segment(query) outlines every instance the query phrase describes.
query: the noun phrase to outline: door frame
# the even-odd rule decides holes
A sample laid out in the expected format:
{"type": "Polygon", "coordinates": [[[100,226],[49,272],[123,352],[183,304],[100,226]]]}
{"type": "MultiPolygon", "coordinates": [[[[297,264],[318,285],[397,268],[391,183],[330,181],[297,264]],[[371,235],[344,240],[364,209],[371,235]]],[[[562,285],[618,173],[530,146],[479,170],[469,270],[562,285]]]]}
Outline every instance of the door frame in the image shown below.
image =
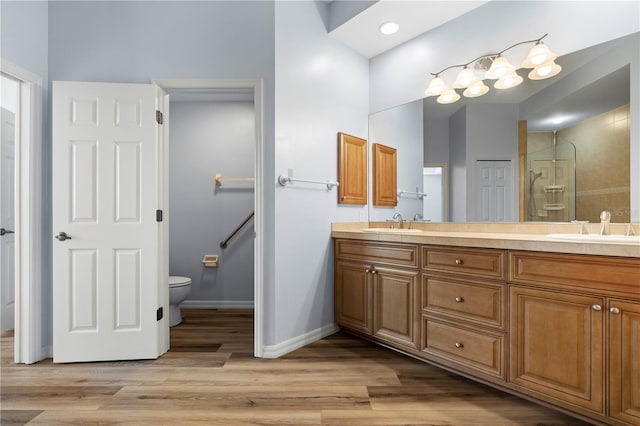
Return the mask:
{"type": "MultiPolygon", "coordinates": [[[[263,329],[264,320],[263,297],[263,280],[264,272],[263,249],[263,223],[264,214],[263,181],[262,177],[263,171],[264,146],[263,141],[263,84],[261,79],[155,79],[151,81],[166,92],[172,89],[209,90],[216,89],[253,89],[254,100],[255,130],[256,139],[255,154],[255,181],[254,200],[255,210],[254,227],[255,231],[254,254],[254,357],[263,357],[264,350],[263,329]]],[[[164,136],[165,143],[169,141],[168,126],[164,126],[164,136]]],[[[164,199],[168,200],[168,185],[165,185],[164,199]]],[[[168,244],[165,244],[165,250],[168,250],[168,244]]]]}
{"type": "Polygon", "coordinates": [[[4,59],[0,59],[0,71],[20,81],[20,105],[18,139],[16,144],[15,161],[15,253],[15,290],[14,363],[34,363],[49,355],[51,347],[43,347],[42,330],[43,307],[42,302],[42,254],[39,249],[43,241],[42,234],[42,181],[41,166],[43,129],[42,124],[42,81],[41,77],[4,59]]]}

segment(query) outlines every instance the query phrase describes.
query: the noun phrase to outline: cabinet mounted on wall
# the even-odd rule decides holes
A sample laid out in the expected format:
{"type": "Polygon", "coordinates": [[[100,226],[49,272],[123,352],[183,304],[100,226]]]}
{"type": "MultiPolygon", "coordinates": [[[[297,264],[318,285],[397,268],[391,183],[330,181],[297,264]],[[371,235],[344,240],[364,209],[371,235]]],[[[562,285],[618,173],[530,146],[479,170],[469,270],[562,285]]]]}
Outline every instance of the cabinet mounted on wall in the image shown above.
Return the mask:
{"type": "Polygon", "coordinates": [[[340,184],[338,188],[338,204],[367,205],[367,140],[339,132],[338,135],[338,180],[340,184]]]}
{"type": "Polygon", "coordinates": [[[374,185],[373,192],[373,206],[388,206],[395,207],[397,204],[397,149],[380,144],[373,144],[373,173],[374,185]]]}

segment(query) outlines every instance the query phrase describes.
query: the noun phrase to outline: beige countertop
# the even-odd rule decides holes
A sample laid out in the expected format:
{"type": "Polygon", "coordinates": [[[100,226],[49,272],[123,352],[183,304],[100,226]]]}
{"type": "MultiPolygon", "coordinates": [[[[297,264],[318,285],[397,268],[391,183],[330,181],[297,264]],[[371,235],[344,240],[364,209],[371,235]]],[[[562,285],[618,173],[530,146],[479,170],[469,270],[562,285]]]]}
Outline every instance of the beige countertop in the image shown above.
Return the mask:
{"type": "MultiPolygon", "coordinates": [[[[368,228],[389,228],[390,222],[344,222],[332,224],[331,237],[336,238],[356,239],[360,240],[473,247],[583,254],[628,257],[640,258],[640,242],[579,241],[567,240],[547,237],[550,234],[579,234],[579,225],[560,223],[417,223],[412,226],[420,232],[391,230],[376,232],[364,231],[368,228]]],[[[611,224],[611,234],[623,235],[626,229],[625,224],[611,224]]],[[[597,234],[599,224],[589,224],[589,234],[597,234]]],[[[634,223],[633,228],[636,236],[640,234],[640,226],[634,223]]],[[[408,222],[403,226],[408,228],[408,222]]]]}

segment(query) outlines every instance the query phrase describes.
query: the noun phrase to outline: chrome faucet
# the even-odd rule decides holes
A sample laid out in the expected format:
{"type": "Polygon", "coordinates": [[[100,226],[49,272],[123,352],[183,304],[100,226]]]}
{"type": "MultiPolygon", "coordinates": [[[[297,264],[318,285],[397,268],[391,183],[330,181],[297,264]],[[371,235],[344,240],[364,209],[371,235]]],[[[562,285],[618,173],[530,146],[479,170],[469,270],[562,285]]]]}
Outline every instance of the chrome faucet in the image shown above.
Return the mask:
{"type": "Polygon", "coordinates": [[[608,211],[602,211],[600,215],[601,222],[600,226],[600,230],[599,234],[602,235],[609,235],[609,225],[611,217],[611,213],[608,211]]]}
{"type": "Polygon", "coordinates": [[[409,229],[413,229],[413,223],[418,221],[422,221],[423,217],[420,213],[416,213],[413,218],[412,221],[409,222],[409,229]]]}
{"type": "Polygon", "coordinates": [[[398,228],[402,228],[402,224],[403,220],[402,215],[398,212],[393,215],[393,220],[397,220],[399,224],[398,228]]]}
{"type": "Polygon", "coordinates": [[[581,235],[588,234],[588,232],[586,226],[589,222],[590,221],[586,221],[572,220],[571,223],[574,224],[578,224],[580,225],[579,234],[581,235]]]}

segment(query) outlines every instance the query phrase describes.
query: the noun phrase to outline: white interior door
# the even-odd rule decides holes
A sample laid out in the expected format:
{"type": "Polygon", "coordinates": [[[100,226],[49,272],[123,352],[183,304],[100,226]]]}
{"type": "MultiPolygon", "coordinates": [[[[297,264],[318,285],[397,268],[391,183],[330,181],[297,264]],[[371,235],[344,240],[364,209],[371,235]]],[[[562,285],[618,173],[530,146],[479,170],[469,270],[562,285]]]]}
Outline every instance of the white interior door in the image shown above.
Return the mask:
{"type": "Polygon", "coordinates": [[[475,208],[475,217],[471,220],[480,221],[513,221],[512,212],[513,188],[511,176],[511,161],[494,161],[480,160],[476,161],[475,180],[476,187],[474,192],[475,198],[474,204],[475,208]]]}
{"type": "Polygon", "coordinates": [[[15,184],[15,113],[1,107],[0,172],[0,283],[0,332],[14,328],[15,306],[15,236],[14,232],[15,226],[15,206],[14,202],[15,184]]]}
{"type": "Polygon", "coordinates": [[[156,219],[156,210],[161,209],[158,199],[159,173],[159,158],[157,140],[156,93],[153,85],[140,84],[53,82],[53,229],[56,239],[53,244],[53,346],[54,362],[67,362],[156,358],[162,351],[159,341],[162,328],[168,326],[168,319],[157,320],[161,285],[159,236],[161,225],[156,219]]]}

